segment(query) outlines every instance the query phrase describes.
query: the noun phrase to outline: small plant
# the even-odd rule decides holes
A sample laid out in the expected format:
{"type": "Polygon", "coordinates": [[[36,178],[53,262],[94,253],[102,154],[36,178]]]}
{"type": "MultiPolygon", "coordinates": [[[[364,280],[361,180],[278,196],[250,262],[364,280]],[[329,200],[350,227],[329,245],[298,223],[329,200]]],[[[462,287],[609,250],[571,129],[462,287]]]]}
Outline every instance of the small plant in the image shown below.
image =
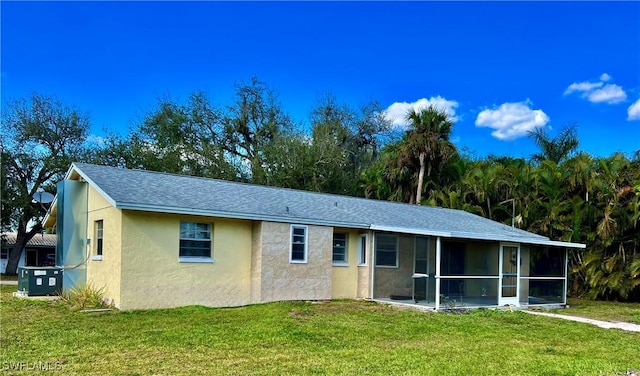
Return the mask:
{"type": "Polygon", "coordinates": [[[91,284],[74,287],[68,291],[61,294],[61,299],[68,303],[73,307],[79,309],[91,309],[112,308],[112,304],[109,304],[104,297],[104,287],[101,288],[97,288],[91,284]]]}
{"type": "Polygon", "coordinates": [[[443,294],[441,294],[440,297],[441,310],[448,313],[457,313],[461,314],[470,312],[469,309],[464,308],[464,304],[462,301],[462,296],[459,303],[456,299],[450,299],[450,297],[443,294]]]}

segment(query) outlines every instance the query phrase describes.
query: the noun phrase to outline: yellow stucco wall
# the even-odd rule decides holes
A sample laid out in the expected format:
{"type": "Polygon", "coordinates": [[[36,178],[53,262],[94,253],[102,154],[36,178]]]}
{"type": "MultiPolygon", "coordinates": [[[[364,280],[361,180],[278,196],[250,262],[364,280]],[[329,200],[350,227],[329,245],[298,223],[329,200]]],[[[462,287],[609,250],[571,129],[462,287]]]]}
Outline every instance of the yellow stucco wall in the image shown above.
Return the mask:
{"type": "Polygon", "coordinates": [[[205,217],[128,211],[124,211],[122,218],[122,256],[121,309],[161,308],[191,305],[220,306],[237,306],[249,304],[251,295],[251,283],[252,221],[246,221],[205,217]],[[212,223],[213,240],[212,253],[215,263],[191,263],[179,261],[179,237],[181,221],[212,223]]]}
{"type": "Polygon", "coordinates": [[[338,263],[333,265],[332,272],[332,282],[331,297],[335,299],[347,298],[354,299],[358,297],[358,284],[359,280],[358,275],[358,244],[360,236],[359,231],[341,228],[334,228],[334,233],[347,233],[347,265],[338,263]]]}
{"type": "Polygon", "coordinates": [[[91,243],[87,247],[88,254],[87,269],[87,283],[98,289],[103,289],[104,297],[113,303],[116,307],[120,307],[121,295],[121,243],[122,215],[121,210],[115,208],[93,188],[89,186],[87,211],[88,209],[87,236],[91,243]],[[103,220],[103,253],[102,260],[96,260],[96,252],[97,246],[95,224],[98,220],[103,220]]]}

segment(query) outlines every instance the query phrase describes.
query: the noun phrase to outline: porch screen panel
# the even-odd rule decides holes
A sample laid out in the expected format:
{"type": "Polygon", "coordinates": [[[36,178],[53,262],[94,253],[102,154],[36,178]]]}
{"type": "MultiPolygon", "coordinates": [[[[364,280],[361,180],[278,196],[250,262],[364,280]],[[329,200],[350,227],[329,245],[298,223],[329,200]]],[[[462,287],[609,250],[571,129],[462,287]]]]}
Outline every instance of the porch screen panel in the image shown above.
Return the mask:
{"type": "Polygon", "coordinates": [[[465,276],[465,270],[466,256],[465,243],[458,242],[443,241],[441,244],[441,277],[440,281],[441,285],[441,294],[456,296],[464,296],[464,289],[466,285],[462,279],[453,277],[454,276],[465,276]],[[448,276],[453,276],[450,278],[445,278],[448,276]]]}
{"type": "Polygon", "coordinates": [[[448,308],[469,307],[498,306],[498,278],[459,278],[454,280],[450,279],[443,279],[440,294],[440,307],[445,309],[448,308]]]}
{"type": "Polygon", "coordinates": [[[469,276],[499,276],[499,257],[500,247],[498,243],[490,242],[471,242],[466,244],[465,258],[464,263],[464,275],[469,276]]]}
{"type": "Polygon", "coordinates": [[[517,257],[518,251],[518,247],[504,246],[503,249],[502,284],[502,297],[517,297],[517,266],[518,261],[517,257]]]}
{"type": "Polygon", "coordinates": [[[460,276],[465,274],[466,252],[465,247],[465,243],[443,241],[441,247],[441,275],[446,276],[460,276]]]}
{"type": "Polygon", "coordinates": [[[563,304],[564,302],[565,280],[541,280],[535,279],[533,280],[529,280],[529,304],[563,304]]]}
{"type": "Polygon", "coordinates": [[[440,283],[440,307],[446,308],[451,307],[475,307],[494,306],[498,305],[500,275],[499,270],[499,256],[500,249],[497,243],[474,241],[442,241],[441,250],[441,270],[440,277],[436,283],[440,283]]]}
{"type": "Polygon", "coordinates": [[[565,254],[563,250],[546,247],[532,247],[530,258],[530,267],[529,276],[534,277],[565,277],[565,254]]]}
{"type": "Polygon", "coordinates": [[[566,304],[566,278],[567,274],[565,265],[566,257],[566,249],[546,246],[535,246],[531,245],[528,251],[523,253],[523,264],[521,278],[520,302],[532,305],[541,304],[566,304]]]}

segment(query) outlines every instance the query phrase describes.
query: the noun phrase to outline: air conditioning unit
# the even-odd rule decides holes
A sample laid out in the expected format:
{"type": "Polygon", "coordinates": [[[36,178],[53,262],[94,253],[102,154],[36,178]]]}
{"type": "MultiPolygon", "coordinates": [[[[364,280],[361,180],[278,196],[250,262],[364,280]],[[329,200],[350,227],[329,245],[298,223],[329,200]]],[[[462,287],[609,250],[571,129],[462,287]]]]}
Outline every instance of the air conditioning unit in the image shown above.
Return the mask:
{"type": "Polygon", "coordinates": [[[38,296],[57,295],[62,289],[62,276],[63,272],[61,268],[53,267],[18,267],[18,292],[30,296],[38,296]]]}

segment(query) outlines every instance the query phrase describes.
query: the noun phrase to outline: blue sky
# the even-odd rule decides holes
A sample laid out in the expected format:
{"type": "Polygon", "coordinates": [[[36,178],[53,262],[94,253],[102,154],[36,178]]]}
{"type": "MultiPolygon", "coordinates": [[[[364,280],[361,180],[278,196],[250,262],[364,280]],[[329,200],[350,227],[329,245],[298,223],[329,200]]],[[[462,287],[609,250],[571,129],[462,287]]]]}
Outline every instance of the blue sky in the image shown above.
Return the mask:
{"type": "Polygon", "coordinates": [[[377,99],[399,127],[402,115],[411,107],[433,103],[447,110],[456,121],[453,136],[458,148],[466,148],[478,156],[492,154],[528,157],[536,150],[526,131],[544,126],[552,135],[569,122],[577,123],[581,150],[604,157],[618,150],[630,154],[640,149],[640,2],[263,2],[1,2],[1,101],[25,97],[34,92],[52,95],[90,114],[94,136],[103,136],[106,129],[124,133],[154,107],[160,97],[183,99],[192,91],[204,90],[216,105],[228,105],[233,98],[234,83],[256,76],[276,90],[285,110],[299,123],[307,122],[309,112],[320,97],[330,92],[340,101],[355,107],[377,99]]]}

